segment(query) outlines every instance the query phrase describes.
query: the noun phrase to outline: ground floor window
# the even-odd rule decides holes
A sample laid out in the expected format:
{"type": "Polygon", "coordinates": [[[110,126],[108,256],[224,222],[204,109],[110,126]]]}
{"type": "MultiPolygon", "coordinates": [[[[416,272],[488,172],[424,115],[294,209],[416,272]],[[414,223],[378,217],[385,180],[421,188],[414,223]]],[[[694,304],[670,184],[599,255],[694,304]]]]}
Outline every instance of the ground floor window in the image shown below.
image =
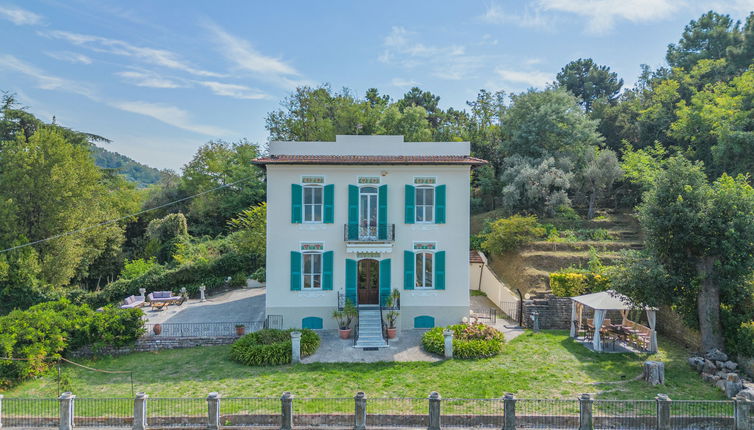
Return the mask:
{"type": "Polygon", "coordinates": [[[318,252],[308,252],[303,254],[302,264],[303,268],[302,272],[303,278],[303,289],[321,289],[322,285],[322,253],[318,252]]]}

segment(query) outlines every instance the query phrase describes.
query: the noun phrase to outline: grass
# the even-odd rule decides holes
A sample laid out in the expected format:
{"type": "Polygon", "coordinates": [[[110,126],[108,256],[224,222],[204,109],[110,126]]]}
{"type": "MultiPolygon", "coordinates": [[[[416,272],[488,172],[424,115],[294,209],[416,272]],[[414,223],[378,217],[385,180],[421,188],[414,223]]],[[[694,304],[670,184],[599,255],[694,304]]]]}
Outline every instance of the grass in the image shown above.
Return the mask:
{"type": "MultiPolygon", "coordinates": [[[[298,397],[351,397],[358,391],[365,391],[369,397],[425,397],[435,389],[445,398],[498,398],[507,392],[515,393],[519,398],[572,399],[585,392],[596,393],[599,399],[653,399],[658,392],[667,393],[672,399],[721,400],[725,398],[719,390],[702,382],[686,363],[687,352],[675,345],[661,338],[661,352],[651,358],[666,362],[666,386],[652,387],[639,380],[609,385],[595,383],[630,380],[641,373],[642,363],[648,356],[627,354],[597,354],[572,341],[564,331],[548,331],[539,333],[527,332],[505,345],[503,354],[493,358],[474,360],[456,360],[437,362],[323,363],[269,367],[247,367],[228,360],[229,346],[206,347],[133,354],[89,360],[83,363],[100,369],[134,370],[134,391],[144,391],[152,397],[184,397],[203,398],[211,391],[218,391],[225,397],[277,397],[284,391],[290,391],[298,397]]],[[[129,375],[99,373],[68,366],[63,368],[67,381],[67,388],[80,397],[95,398],[132,396],[129,375]]],[[[57,395],[56,373],[51,374],[22,384],[4,393],[6,398],[49,398],[57,395]]]]}

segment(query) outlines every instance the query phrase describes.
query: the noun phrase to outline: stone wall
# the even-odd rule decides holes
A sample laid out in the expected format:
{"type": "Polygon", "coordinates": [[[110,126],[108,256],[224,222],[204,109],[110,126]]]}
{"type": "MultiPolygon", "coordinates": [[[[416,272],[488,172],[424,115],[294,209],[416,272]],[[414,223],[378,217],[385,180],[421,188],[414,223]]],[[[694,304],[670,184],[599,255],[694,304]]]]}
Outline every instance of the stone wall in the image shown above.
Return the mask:
{"type": "Polygon", "coordinates": [[[532,313],[536,311],[539,316],[539,325],[541,329],[569,329],[571,317],[571,299],[557,297],[553,295],[549,295],[545,298],[538,298],[531,300],[525,300],[523,303],[523,325],[527,328],[532,328],[532,321],[531,317],[532,313]]]}
{"type": "Polygon", "coordinates": [[[94,355],[122,355],[137,352],[145,352],[169,349],[191,348],[201,346],[209,346],[226,345],[232,343],[239,338],[235,336],[209,337],[158,337],[150,336],[141,338],[133,345],[118,348],[112,347],[103,348],[95,351],[88,347],[85,347],[70,353],[70,357],[86,357],[94,355]]]}

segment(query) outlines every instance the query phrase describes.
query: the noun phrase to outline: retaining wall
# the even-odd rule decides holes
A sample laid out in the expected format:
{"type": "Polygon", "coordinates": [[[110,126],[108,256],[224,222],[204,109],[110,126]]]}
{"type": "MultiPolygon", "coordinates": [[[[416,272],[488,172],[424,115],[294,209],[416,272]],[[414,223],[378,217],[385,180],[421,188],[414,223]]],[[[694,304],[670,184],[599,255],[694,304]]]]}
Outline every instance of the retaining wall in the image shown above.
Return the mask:
{"type": "Polygon", "coordinates": [[[70,353],[70,357],[86,357],[94,355],[122,355],[137,352],[146,352],[170,349],[190,348],[201,346],[213,346],[230,344],[237,340],[238,336],[222,336],[218,337],[204,337],[200,338],[188,337],[144,337],[137,340],[135,344],[123,347],[106,347],[94,351],[89,347],[85,347],[70,353]]]}

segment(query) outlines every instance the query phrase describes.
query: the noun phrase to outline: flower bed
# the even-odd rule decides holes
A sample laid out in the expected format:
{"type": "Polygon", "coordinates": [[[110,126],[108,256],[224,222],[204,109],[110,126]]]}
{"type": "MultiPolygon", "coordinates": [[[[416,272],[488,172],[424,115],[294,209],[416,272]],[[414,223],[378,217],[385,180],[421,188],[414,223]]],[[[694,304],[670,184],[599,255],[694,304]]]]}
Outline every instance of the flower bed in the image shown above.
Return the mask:
{"type": "Polygon", "coordinates": [[[320,338],[314,331],[306,329],[292,330],[265,329],[249,334],[242,337],[233,344],[230,351],[230,359],[251,366],[291,364],[292,358],[292,344],[290,335],[291,331],[301,331],[301,356],[305,357],[314,353],[320,345],[320,338]]]}
{"type": "Polygon", "coordinates": [[[422,346],[426,351],[444,356],[444,338],[443,331],[447,329],[453,330],[454,334],[453,345],[453,357],[458,358],[481,358],[494,356],[500,353],[504,342],[504,338],[503,334],[494,328],[480,323],[473,324],[461,324],[444,327],[436,327],[426,332],[422,337],[422,346]]]}

